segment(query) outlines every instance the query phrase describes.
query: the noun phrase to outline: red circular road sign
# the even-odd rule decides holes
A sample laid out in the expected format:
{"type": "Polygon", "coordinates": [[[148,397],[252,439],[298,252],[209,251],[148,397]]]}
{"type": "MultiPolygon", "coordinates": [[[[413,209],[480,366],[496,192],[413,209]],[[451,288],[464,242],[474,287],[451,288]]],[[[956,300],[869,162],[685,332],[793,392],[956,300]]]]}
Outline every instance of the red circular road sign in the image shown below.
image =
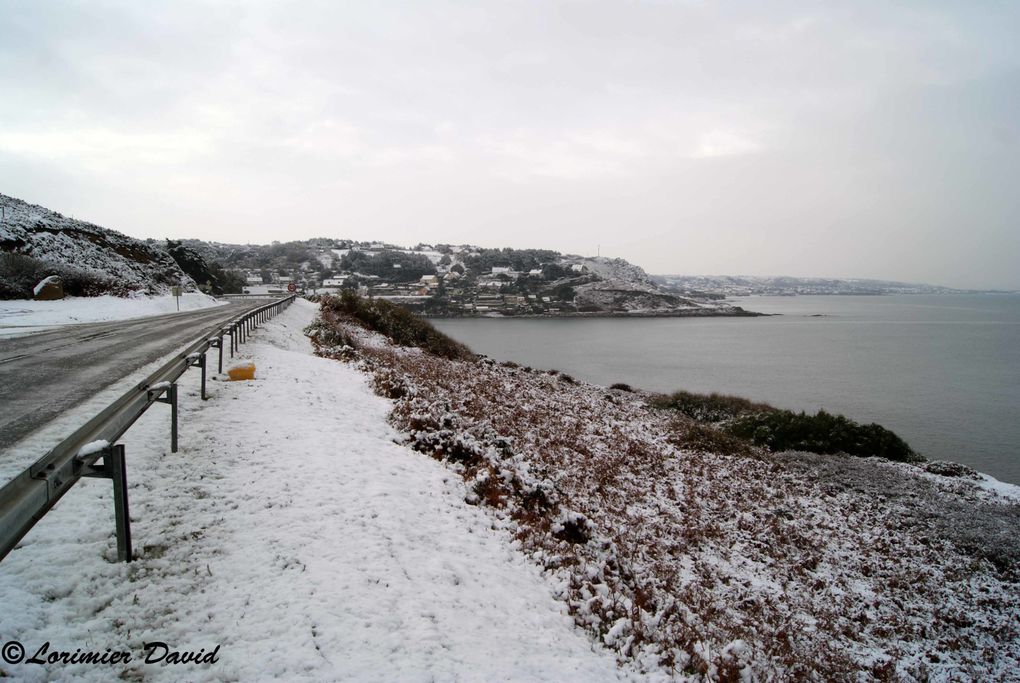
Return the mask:
{"type": "Polygon", "coordinates": [[[295,283],[289,283],[287,287],[288,291],[290,292],[294,292],[298,289],[295,283]]]}

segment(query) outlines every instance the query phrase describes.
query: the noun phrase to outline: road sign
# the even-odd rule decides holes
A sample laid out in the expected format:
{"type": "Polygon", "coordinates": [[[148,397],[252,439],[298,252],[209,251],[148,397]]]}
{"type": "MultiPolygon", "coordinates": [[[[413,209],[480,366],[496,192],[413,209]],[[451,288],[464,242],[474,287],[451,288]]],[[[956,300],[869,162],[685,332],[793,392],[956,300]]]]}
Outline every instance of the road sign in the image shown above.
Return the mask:
{"type": "Polygon", "coordinates": [[[296,284],[292,282],[288,284],[287,288],[288,292],[294,293],[297,290],[297,288],[296,284]]]}

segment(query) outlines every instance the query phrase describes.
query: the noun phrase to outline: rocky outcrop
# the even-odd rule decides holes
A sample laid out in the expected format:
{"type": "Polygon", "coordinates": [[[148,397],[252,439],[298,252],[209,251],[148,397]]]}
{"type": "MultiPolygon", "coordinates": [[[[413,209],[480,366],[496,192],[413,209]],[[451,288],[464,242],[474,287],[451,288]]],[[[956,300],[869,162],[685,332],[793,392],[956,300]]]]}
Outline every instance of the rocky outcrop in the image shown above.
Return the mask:
{"type": "Polygon", "coordinates": [[[99,289],[119,293],[141,291],[150,294],[166,294],[174,285],[182,285],[186,291],[196,291],[196,285],[166,252],[154,246],[112,230],[84,221],[69,218],[51,210],[0,194],[5,217],[0,227],[0,250],[29,257],[41,263],[42,275],[65,274],[64,270],[73,271],[73,276],[65,277],[65,283],[94,275],[95,282],[102,283],[99,289]]]}

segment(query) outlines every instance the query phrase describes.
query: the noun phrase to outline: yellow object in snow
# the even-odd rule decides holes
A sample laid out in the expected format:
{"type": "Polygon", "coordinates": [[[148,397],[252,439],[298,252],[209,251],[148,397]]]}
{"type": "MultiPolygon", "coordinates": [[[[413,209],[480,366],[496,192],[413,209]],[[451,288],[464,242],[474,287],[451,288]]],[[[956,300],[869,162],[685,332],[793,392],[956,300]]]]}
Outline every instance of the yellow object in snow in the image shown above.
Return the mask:
{"type": "Polygon", "coordinates": [[[254,363],[249,362],[236,365],[228,369],[227,372],[231,381],[248,380],[253,380],[255,377],[255,367],[254,363]]]}

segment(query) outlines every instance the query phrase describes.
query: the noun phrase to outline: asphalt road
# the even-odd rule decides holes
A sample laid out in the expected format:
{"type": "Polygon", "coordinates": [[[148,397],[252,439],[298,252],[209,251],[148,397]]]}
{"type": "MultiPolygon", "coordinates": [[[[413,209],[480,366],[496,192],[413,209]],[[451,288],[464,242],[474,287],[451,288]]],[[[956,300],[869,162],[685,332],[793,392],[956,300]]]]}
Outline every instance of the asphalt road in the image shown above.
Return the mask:
{"type": "Polygon", "coordinates": [[[160,315],[129,320],[65,326],[51,331],[0,339],[0,452],[63,412],[73,407],[139,368],[185,346],[219,323],[225,323],[258,304],[250,302],[238,302],[195,311],[160,315]]]}

